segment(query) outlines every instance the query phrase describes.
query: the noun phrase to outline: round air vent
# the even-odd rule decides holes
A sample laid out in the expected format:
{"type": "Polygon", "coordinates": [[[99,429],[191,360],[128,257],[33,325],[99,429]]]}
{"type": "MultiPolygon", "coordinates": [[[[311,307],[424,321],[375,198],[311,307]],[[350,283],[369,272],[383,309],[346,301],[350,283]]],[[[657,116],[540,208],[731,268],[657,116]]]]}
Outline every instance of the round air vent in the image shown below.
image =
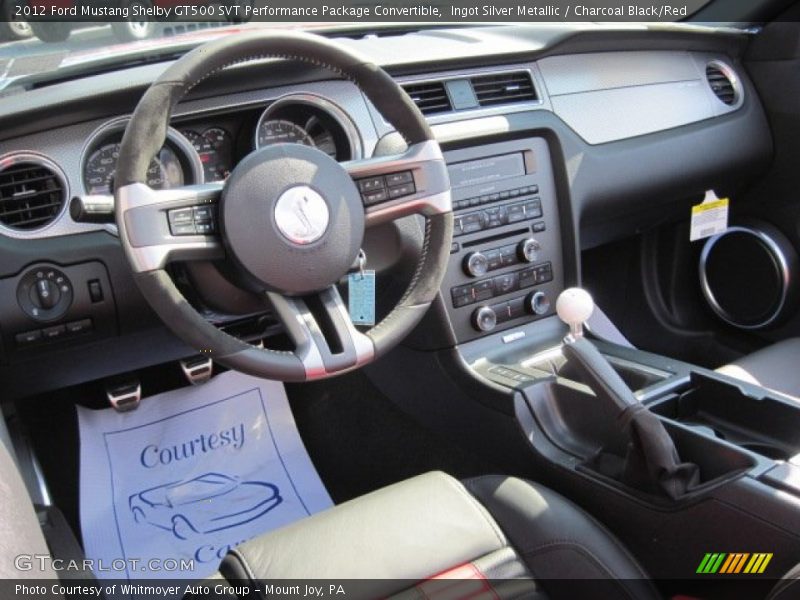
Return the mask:
{"type": "Polygon", "coordinates": [[[706,67],[706,79],[711,89],[720,101],[729,106],[733,106],[737,104],[741,97],[741,88],[737,77],[734,71],[726,65],[720,62],[712,61],[706,67]]]}
{"type": "Polygon", "coordinates": [[[798,264],[797,253],[789,241],[779,230],[765,223],[731,227],[721,233],[708,239],[701,253],[700,264],[701,289],[709,305],[716,315],[729,324],[741,329],[760,329],[777,323],[792,306],[797,286],[794,279],[798,264]]]}
{"type": "Polygon", "coordinates": [[[29,231],[43,228],[55,220],[65,206],[68,195],[68,187],[66,178],[60,168],[46,157],[31,153],[18,153],[3,157],[0,161],[0,224],[17,231],[29,231]]]}

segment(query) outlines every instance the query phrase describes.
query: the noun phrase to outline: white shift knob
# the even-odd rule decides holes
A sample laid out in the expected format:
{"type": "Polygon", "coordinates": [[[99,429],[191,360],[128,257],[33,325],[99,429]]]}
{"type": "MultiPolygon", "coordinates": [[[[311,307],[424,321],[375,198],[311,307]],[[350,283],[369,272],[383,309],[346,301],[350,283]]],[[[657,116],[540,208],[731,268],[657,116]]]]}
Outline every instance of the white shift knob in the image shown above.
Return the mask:
{"type": "Polygon", "coordinates": [[[586,291],[580,288],[570,288],[563,291],[559,296],[556,303],[556,310],[559,318],[570,327],[570,332],[574,338],[583,336],[583,325],[589,318],[593,312],[594,308],[594,303],[590,294],[586,291]]]}

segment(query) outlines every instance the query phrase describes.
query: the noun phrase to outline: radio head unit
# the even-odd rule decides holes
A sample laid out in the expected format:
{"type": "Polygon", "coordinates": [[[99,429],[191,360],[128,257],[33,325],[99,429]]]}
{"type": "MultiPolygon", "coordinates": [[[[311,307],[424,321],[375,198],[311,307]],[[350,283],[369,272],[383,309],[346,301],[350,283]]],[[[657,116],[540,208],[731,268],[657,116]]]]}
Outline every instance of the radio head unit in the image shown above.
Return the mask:
{"type": "Polygon", "coordinates": [[[441,291],[457,341],[465,342],[499,330],[508,329],[554,314],[555,299],[564,287],[564,280],[559,215],[549,149],[544,138],[532,138],[445,152],[453,191],[454,219],[454,235],[449,265],[441,291]]]}

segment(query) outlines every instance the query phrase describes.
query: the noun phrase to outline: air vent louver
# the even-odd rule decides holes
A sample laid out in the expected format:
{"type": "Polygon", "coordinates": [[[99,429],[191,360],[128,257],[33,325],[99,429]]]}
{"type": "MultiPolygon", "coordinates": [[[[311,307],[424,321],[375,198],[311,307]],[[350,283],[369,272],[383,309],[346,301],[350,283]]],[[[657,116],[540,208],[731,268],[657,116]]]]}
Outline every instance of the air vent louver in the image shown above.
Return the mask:
{"type": "Polygon", "coordinates": [[[737,90],[730,76],[719,66],[712,63],[706,67],[706,78],[714,94],[726,105],[731,106],[735,104],[737,100],[737,90]]]}
{"type": "Polygon", "coordinates": [[[452,106],[444,86],[443,82],[425,82],[421,83],[404,84],[403,88],[418,107],[423,114],[428,115],[452,110],[452,106]]]}
{"type": "Polygon", "coordinates": [[[471,82],[480,107],[502,104],[537,100],[537,96],[530,74],[524,71],[520,71],[472,77],[471,82]]]}
{"type": "Polygon", "coordinates": [[[37,229],[48,225],[60,212],[66,201],[67,190],[64,178],[50,161],[37,156],[26,155],[9,157],[0,163],[0,223],[10,228],[23,231],[37,229]]]}

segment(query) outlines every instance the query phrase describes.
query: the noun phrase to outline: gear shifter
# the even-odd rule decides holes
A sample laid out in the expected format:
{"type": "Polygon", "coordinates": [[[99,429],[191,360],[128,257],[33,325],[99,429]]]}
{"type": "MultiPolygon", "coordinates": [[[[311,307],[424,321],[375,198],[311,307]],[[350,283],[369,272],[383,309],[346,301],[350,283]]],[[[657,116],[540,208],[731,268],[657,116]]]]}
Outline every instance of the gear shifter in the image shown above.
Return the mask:
{"type": "Polygon", "coordinates": [[[623,430],[628,433],[630,441],[626,457],[610,456],[602,450],[593,460],[598,471],[622,481],[632,487],[645,491],[665,494],[674,499],[684,496],[699,483],[699,469],[694,463],[681,463],[673,441],[659,419],[641,403],[606,359],[592,343],[583,337],[583,325],[593,312],[594,303],[590,294],[581,288],[570,288],[561,293],[556,304],[557,313],[560,319],[570,327],[570,333],[564,338],[563,353],[569,364],[581,375],[581,379],[590,387],[600,401],[611,404],[618,410],[618,419],[623,430]]]}
{"type": "Polygon", "coordinates": [[[623,380],[592,343],[583,337],[583,326],[594,310],[594,303],[590,293],[580,288],[569,288],[561,293],[557,299],[556,310],[560,319],[570,327],[570,333],[564,338],[563,354],[573,368],[581,374],[583,380],[595,393],[601,399],[612,403],[621,410],[640,404],[623,380]]]}

